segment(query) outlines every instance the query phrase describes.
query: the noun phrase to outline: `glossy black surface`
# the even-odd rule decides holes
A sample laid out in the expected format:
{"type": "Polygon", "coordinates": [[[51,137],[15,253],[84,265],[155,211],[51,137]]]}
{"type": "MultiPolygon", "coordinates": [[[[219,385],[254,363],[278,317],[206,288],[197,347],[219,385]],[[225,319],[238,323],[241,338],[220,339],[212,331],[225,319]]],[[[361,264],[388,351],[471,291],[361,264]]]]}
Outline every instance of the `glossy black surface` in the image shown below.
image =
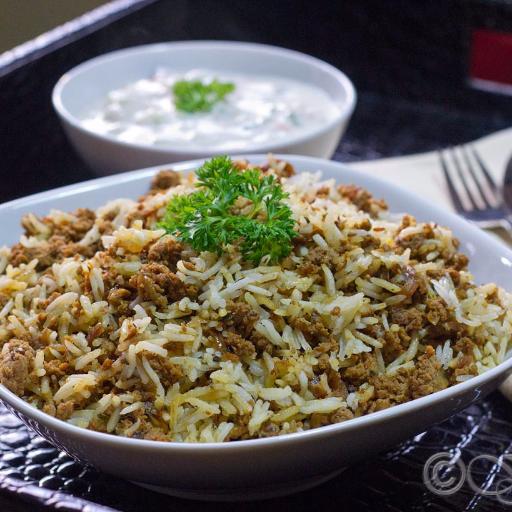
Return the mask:
{"type": "MultiPolygon", "coordinates": [[[[94,30],[90,26],[62,38],[70,44],[59,44],[40,57],[26,58],[17,69],[0,78],[0,201],[94,177],[68,145],[50,104],[51,89],[60,75],[80,62],[108,51],[137,44],[186,39],[227,39],[267,43],[292,48],[318,56],[341,68],[353,79],[360,95],[353,121],[334,158],[343,162],[425,151],[470,140],[512,124],[512,98],[472,90],[467,84],[468,47],[472,28],[487,27],[512,32],[512,5],[505,0],[390,0],[327,1],[273,0],[161,0],[94,30]]],[[[333,481],[299,495],[261,503],[244,504],[203,504],[162,496],[85,468],[31,433],[2,408],[0,414],[0,512],[47,509],[98,511],[108,507],[125,512],[151,511],[248,510],[303,510],[454,511],[471,510],[494,511],[507,508],[494,498],[474,493],[467,484],[453,495],[443,497],[432,494],[422,482],[422,472],[426,459],[440,451],[458,452],[466,463],[479,454],[500,457],[509,453],[512,436],[512,405],[497,392],[487,399],[387,453],[348,469],[333,481]]],[[[479,474],[489,490],[508,475],[490,462],[479,474]]]]}
{"type": "MultiPolygon", "coordinates": [[[[483,402],[473,406],[440,425],[402,444],[377,458],[371,458],[347,470],[334,479],[319,487],[296,495],[264,502],[208,504],[164,496],[144,490],[132,484],[99,473],[78,463],[26,429],[15,417],[0,408],[0,487],[11,493],[25,491],[25,499],[31,497],[35,500],[59,505],[61,511],[81,510],[85,512],[101,512],[102,508],[86,508],[86,501],[125,512],[155,511],[159,510],[197,512],[204,510],[225,511],[290,510],[307,511],[311,510],[390,511],[460,511],[464,510],[495,511],[500,509],[500,504],[493,498],[476,495],[466,484],[455,494],[445,497],[434,496],[425,486],[422,479],[423,466],[428,458],[439,452],[461,453],[466,464],[476,456],[483,454],[498,456],[509,453],[512,436],[512,407],[501,395],[496,394],[483,402]],[[71,496],[85,501],[72,501],[71,496]]],[[[490,488],[509,476],[504,469],[492,473],[492,466],[483,468],[478,465],[474,472],[476,482],[485,481],[490,488]]]]}

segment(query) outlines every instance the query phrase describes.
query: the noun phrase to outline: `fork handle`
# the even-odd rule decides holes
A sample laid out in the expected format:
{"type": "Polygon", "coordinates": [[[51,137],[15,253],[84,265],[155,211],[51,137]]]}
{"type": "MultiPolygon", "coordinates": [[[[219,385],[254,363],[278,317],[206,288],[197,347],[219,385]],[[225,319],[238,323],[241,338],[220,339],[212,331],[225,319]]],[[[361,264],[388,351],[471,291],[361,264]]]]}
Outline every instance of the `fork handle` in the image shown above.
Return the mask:
{"type": "Polygon", "coordinates": [[[512,237],[512,214],[507,214],[503,219],[504,223],[503,221],[502,227],[506,230],[508,234],[512,237]]]}

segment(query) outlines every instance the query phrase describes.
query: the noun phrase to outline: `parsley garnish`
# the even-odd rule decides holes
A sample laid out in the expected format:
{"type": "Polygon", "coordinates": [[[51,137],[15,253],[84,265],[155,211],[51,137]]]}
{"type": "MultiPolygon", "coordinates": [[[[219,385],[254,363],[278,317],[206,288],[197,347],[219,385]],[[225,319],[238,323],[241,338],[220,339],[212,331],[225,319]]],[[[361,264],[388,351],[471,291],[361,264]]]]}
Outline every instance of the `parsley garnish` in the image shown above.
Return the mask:
{"type": "Polygon", "coordinates": [[[272,175],[262,175],[261,171],[255,168],[242,171],[235,168],[230,158],[221,155],[208,161],[196,171],[198,191],[187,195],[177,195],[170,200],[164,217],[160,224],[167,232],[174,235],[180,240],[192,246],[195,250],[221,253],[227,245],[238,243],[243,258],[257,265],[265,256],[267,262],[275,262],[285,257],[291,252],[292,246],[291,241],[296,235],[291,208],[283,201],[288,195],[272,175]],[[235,201],[241,197],[249,200],[247,208],[243,208],[244,214],[234,212],[235,201]]]}
{"type": "Polygon", "coordinates": [[[214,80],[208,83],[204,83],[198,80],[190,81],[182,80],[177,82],[173,86],[174,101],[177,109],[187,113],[203,112],[207,112],[211,110],[215,104],[223,100],[225,96],[234,91],[235,87],[233,83],[227,82],[221,82],[214,80]]]}

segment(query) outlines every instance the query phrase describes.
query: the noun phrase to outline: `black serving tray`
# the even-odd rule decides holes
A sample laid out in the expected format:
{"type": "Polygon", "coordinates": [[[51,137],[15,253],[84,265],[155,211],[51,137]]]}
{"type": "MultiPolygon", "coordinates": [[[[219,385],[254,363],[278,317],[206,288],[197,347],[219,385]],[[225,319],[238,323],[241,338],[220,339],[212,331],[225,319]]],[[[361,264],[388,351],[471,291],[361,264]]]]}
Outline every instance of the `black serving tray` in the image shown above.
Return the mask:
{"type": "MultiPolygon", "coordinates": [[[[17,50],[0,56],[0,201],[95,177],[67,143],[50,103],[51,89],[61,74],[78,63],[108,51],[139,44],[182,39],[222,39],[260,42],[292,48],[320,57],[343,69],[354,80],[359,96],[357,109],[348,131],[333,157],[340,161],[364,160],[420,152],[469,141],[512,124],[512,99],[475,90],[468,86],[468,53],[472,29],[481,27],[512,32],[512,5],[505,0],[399,0],[317,1],[281,0],[119,0],[17,50]]],[[[81,465],[33,433],[0,405],[0,512],[47,510],[95,512],[111,510],[129,512],[223,510],[265,510],[435,511],[493,511],[511,508],[512,493],[503,492],[500,500],[489,494],[512,483],[503,460],[511,452],[512,430],[512,405],[497,391],[484,400],[382,455],[368,458],[320,487],[290,497],[245,504],[205,504],[159,495],[81,465]],[[443,451],[466,463],[483,455],[472,467],[472,478],[481,490],[471,488],[467,480],[458,491],[444,496],[431,491],[424,482],[423,472],[428,459],[443,451]]],[[[455,470],[440,477],[458,476],[455,470]]]]}

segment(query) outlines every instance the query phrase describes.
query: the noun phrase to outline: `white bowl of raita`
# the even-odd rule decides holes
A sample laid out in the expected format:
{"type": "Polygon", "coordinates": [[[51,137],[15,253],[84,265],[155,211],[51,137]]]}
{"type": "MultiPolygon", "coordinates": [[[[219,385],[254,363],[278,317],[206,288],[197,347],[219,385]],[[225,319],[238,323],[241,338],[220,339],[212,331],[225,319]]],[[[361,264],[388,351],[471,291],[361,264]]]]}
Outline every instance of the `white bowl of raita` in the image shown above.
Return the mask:
{"type": "Polygon", "coordinates": [[[344,73],[319,59],[294,51],[265,45],[233,42],[196,41],[165,43],[134,47],[106,54],[83,63],[63,75],[54,88],[52,100],[55,109],[72,144],[84,160],[99,174],[108,174],[148,166],[213,155],[252,152],[292,153],[327,158],[332,156],[348,124],[356,103],[356,95],[353,85],[344,73]]]}

